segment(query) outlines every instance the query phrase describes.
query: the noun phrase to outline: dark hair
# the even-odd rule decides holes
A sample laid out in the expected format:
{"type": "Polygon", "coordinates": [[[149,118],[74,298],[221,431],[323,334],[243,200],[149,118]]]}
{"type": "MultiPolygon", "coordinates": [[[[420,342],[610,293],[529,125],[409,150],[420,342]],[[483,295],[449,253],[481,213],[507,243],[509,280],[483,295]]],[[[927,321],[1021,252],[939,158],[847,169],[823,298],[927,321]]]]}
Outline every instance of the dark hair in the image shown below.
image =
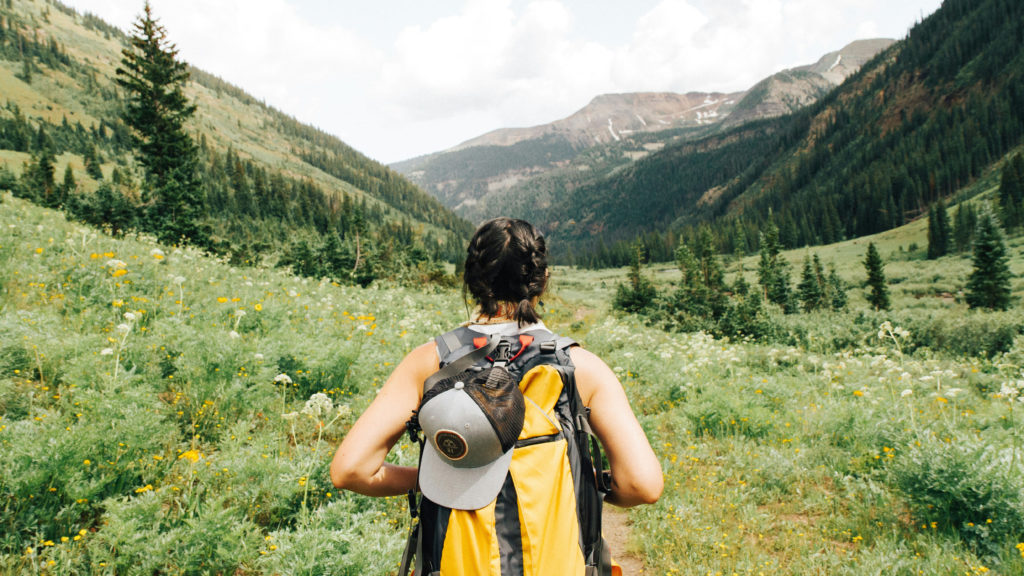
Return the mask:
{"type": "Polygon", "coordinates": [[[540,297],[546,288],[548,274],[546,255],[546,244],[543,235],[530,224],[523,220],[500,217],[485,222],[477,229],[468,246],[463,278],[464,288],[478,305],[483,316],[492,317],[499,315],[503,302],[516,307],[510,316],[521,325],[538,322],[541,318],[534,307],[534,299],[540,297]]]}

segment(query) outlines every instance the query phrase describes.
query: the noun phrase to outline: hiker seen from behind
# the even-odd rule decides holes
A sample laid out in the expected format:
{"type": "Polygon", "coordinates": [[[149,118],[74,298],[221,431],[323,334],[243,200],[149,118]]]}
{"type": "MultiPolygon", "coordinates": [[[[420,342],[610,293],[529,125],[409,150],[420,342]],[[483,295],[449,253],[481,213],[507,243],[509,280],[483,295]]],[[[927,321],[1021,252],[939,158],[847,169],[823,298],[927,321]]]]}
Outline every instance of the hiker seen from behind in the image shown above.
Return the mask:
{"type": "Polygon", "coordinates": [[[468,322],[412,350],[400,363],[338,448],[330,468],[333,485],[372,497],[409,494],[414,522],[399,574],[422,576],[486,576],[620,575],[601,534],[601,511],[603,502],[625,507],[656,502],[663,489],[662,469],[613,371],[599,358],[570,339],[551,333],[537,311],[549,279],[545,238],[533,226],[522,220],[498,218],[483,223],[468,244],[463,289],[477,307],[468,322]],[[418,467],[398,466],[384,460],[391,449],[406,432],[422,446],[418,467]]]}

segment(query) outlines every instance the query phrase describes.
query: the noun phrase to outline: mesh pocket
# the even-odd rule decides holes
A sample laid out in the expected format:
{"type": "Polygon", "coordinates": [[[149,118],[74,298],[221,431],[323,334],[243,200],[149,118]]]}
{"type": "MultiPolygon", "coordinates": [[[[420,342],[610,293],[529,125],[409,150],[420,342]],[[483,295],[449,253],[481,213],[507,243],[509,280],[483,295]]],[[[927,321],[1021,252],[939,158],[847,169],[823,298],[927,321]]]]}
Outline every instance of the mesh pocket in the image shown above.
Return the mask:
{"type": "Polygon", "coordinates": [[[466,391],[479,405],[493,426],[499,438],[503,450],[507,451],[513,447],[522,430],[525,414],[525,401],[516,381],[504,367],[492,367],[475,374],[470,381],[466,383],[466,391]]]}

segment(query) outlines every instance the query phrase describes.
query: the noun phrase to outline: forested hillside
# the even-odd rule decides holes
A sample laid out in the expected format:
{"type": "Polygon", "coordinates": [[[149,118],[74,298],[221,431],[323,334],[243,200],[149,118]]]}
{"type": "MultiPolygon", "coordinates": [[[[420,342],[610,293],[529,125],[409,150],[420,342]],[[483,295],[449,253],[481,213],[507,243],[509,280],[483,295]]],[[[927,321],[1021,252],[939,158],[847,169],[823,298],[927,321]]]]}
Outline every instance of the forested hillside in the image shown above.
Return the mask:
{"type": "Polygon", "coordinates": [[[814,64],[776,72],[744,92],[723,93],[689,92],[684,94],[646,92],[599,95],[571,116],[546,124],[523,128],[502,128],[474,138],[451,149],[400,162],[392,165],[462,216],[476,222],[503,214],[544,221],[554,198],[588,183],[600,181],[615,171],[673,143],[689,142],[754,121],[785,115],[812,104],[859,69],[866,62],[893,43],[888,39],[857,40],[832,53],[825,54],[814,64]]]}
{"type": "MultiPolygon", "coordinates": [[[[184,92],[198,111],[186,126],[197,146],[204,215],[197,225],[208,231],[202,247],[239,261],[267,259],[288,265],[300,273],[366,282],[380,276],[399,276],[411,268],[432,274],[438,261],[455,259],[471,230],[468,224],[398,174],[325,133],[268,106],[238,88],[197,69],[189,68],[191,79],[184,92]]],[[[124,121],[125,90],[115,82],[115,69],[120,67],[128,36],[93,16],[79,14],[55,1],[5,0],[0,5],[0,93],[0,187],[49,207],[61,207],[75,218],[120,232],[141,226],[140,215],[150,193],[133,150],[132,129],[124,121]]]]}
{"type": "Polygon", "coordinates": [[[721,250],[748,252],[756,247],[758,232],[772,215],[785,247],[826,243],[890,229],[925,213],[935,200],[952,197],[1020,143],[1024,132],[1024,4],[1013,0],[947,0],[937,12],[915,27],[906,38],[864,66],[861,71],[812,107],[785,117],[666,149],[608,178],[557,194],[544,225],[584,263],[597,265],[624,264],[630,252],[623,247],[643,233],[656,253],[670,255],[678,236],[693,237],[698,226],[711,225],[721,250]]]}

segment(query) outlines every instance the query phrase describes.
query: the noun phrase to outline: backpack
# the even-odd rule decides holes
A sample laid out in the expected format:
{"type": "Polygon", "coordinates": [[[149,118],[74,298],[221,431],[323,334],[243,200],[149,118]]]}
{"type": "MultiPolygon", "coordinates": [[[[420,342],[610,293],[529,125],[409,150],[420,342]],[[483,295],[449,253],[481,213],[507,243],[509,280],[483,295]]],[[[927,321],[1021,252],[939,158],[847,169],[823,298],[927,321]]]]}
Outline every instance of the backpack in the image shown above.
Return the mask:
{"type": "MultiPolygon", "coordinates": [[[[495,500],[478,510],[453,510],[410,492],[410,511],[414,522],[400,568],[399,576],[407,576],[415,558],[415,576],[548,576],[552,575],[605,576],[622,573],[612,561],[601,531],[601,511],[604,497],[610,489],[610,476],[601,472],[602,458],[600,445],[589,424],[588,413],[577,390],[569,349],[577,343],[540,328],[511,336],[487,336],[463,327],[436,337],[441,369],[424,382],[424,394],[437,385],[487,369],[505,369],[517,383],[526,401],[524,424],[514,448],[508,474],[495,500]]],[[[410,436],[421,445],[421,461],[424,439],[415,414],[407,424],[410,436]]]]}

